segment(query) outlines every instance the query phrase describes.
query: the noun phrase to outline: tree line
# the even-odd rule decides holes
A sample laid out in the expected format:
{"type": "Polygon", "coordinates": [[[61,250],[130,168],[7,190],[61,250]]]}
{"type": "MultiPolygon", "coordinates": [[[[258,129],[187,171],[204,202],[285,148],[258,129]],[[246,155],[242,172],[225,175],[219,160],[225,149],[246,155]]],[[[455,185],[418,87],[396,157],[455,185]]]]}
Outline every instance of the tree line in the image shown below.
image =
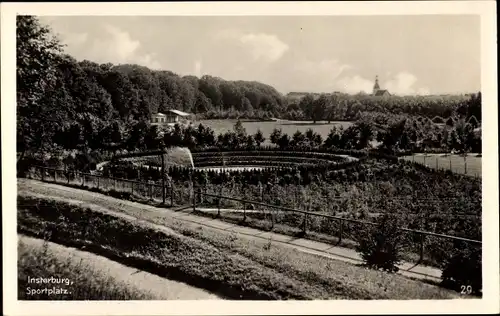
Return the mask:
{"type": "Polygon", "coordinates": [[[125,143],[130,145],[127,149],[152,150],[176,146],[187,147],[193,151],[201,151],[213,148],[220,150],[248,150],[263,149],[263,145],[270,145],[282,150],[358,150],[375,149],[392,154],[422,152],[431,152],[482,153],[480,131],[474,129],[473,120],[460,119],[452,124],[437,124],[426,118],[419,118],[403,116],[397,117],[390,115],[384,115],[384,120],[379,113],[377,116],[365,116],[347,128],[334,126],[325,139],[311,128],[304,132],[298,130],[292,135],[285,133],[277,127],[268,135],[264,135],[260,129],[254,134],[247,133],[240,120],[236,122],[232,130],[216,135],[214,130],[200,123],[198,126],[177,124],[171,127],[152,126],[148,129],[136,129],[137,133],[143,133],[140,137],[129,138],[125,143]]]}
{"type": "Polygon", "coordinates": [[[354,121],[359,119],[363,113],[370,112],[396,115],[421,116],[429,118],[439,117],[443,118],[468,119],[473,116],[480,122],[481,120],[481,92],[469,95],[424,96],[404,96],[376,97],[364,94],[351,95],[340,93],[314,95],[312,94],[307,94],[301,98],[288,98],[286,112],[282,114],[283,118],[295,120],[329,121],[354,121]]]}
{"type": "MultiPolygon", "coordinates": [[[[42,24],[34,16],[17,16],[17,148],[19,161],[27,154],[54,153],[62,150],[86,153],[93,151],[134,150],[161,146],[159,139],[162,134],[164,145],[182,143],[190,147],[195,143],[219,144],[236,148],[258,146],[264,142],[264,135],[243,135],[241,130],[216,136],[210,131],[200,129],[197,135],[190,126],[179,141],[180,132],[163,134],[158,128],[149,126],[151,114],[173,108],[197,114],[199,118],[264,118],[277,117],[294,119],[327,120],[359,120],[368,114],[379,113],[412,117],[417,114],[426,117],[434,117],[481,120],[481,95],[436,98],[420,97],[394,97],[383,99],[360,95],[324,94],[316,98],[309,94],[298,102],[292,101],[269,85],[251,81],[229,81],[206,75],[199,78],[192,76],[180,76],[170,71],[154,71],[138,65],[126,65],[100,64],[85,60],[79,61],[64,53],[64,48],[48,27],[42,24]]],[[[334,146],[350,148],[362,148],[374,133],[363,122],[341,132],[334,131],[329,142],[334,146]],[[339,133],[346,136],[340,138],[340,143],[336,142],[339,133]],[[348,139],[351,135],[359,139],[348,139]]],[[[283,147],[318,147],[323,141],[311,132],[304,134],[297,131],[296,135],[285,136],[274,133],[270,136],[276,145],[283,147]]],[[[394,140],[397,136],[398,127],[390,127],[394,129],[381,140],[389,147],[398,146],[406,148],[405,141],[394,140]]],[[[456,142],[463,144],[463,128],[456,132],[456,142]]],[[[470,133],[465,123],[465,134],[470,133]]]]}

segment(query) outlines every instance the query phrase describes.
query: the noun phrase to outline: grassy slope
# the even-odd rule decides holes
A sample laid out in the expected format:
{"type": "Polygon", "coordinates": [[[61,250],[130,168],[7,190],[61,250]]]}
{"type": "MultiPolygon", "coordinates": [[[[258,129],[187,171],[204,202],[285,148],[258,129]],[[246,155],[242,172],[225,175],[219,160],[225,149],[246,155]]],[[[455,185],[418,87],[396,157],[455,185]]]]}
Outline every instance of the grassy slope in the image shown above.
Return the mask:
{"type": "Polygon", "coordinates": [[[42,247],[19,240],[18,247],[18,300],[69,300],[73,299],[84,300],[134,300],[155,299],[150,293],[146,293],[119,282],[102,272],[80,262],[76,262],[70,257],[64,259],[54,253],[45,243],[42,247]],[[28,277],[59,278],[68,278],[73,284],[28,284],[28,277]],[[35,291],[45,289],[43,288],[53,289],[53,287],[66,290],[61,292],[66,294],[56,295],[53,294],[49,295],[41,291],[35,291]],[[28,288],[31,294],[28,295],[28,288]]]}
{"type": "MultiPolygon", "coordinates": [[[[112,209],[147,221],[164,225],[181,233],[180,235],[159,233],[149,236],[154,233],[142,224],[134,223],[131,219],[125,220],[108,219],[104,222],[90,221],[100,225],[93,224],[92,231],[99,231],[111,225],[116,229],[117,222],[121,228],[112,235],[123,234],[128,241],[134,236],[143,240],[133,251],[121,243],[108,240],[103,234],[92,242],[96,245],[106,245],[117,255],[138,256],[147,261],[161,263],[156,269],[174,269],[193,279],[200,278],[207,284],[216,282],[219,287],[231,286],[233,293],[238,292],[243,298],[296,299],[385,299],[456,298],[456,294],[438,287],[405,278],[399,275],[392,275],[355,266],[345,263],[299,252],[282,246],[261,240],[251,240],[242,235],[230,234],[189,223],[183,223],[155,212],[149,212],[126,203],[119,205],[107,197],[91,200],[85,199],[86,193],[72,197],[86,200],[86,206],[91,206],[93,216],[112,209]]],[[[49,219],[42,220],[38,213],[21,209],[19,214],[20,222],[20,229],[34,233],[42,233],[45,229],[41,223],[49,224],[49,219]]],[[[78,227],[69,225],[64,233],[73,236],[80,234],[74,230],[78,227]]],[[[49,216],[54,224],[59,216],[49,216]]],[[[64,192],[66,201],[72,195],[68,192],[64,192]]],[[[22,196],[34,195],[23,190],[22,196]]],[[[68,236],[62,236],[61,240],[68,240],[68,236]]],[[[76,209],[72,212],[82,213],[76,209]]],[[[79,240],[87,239],[80,236],[79,240]]]]}

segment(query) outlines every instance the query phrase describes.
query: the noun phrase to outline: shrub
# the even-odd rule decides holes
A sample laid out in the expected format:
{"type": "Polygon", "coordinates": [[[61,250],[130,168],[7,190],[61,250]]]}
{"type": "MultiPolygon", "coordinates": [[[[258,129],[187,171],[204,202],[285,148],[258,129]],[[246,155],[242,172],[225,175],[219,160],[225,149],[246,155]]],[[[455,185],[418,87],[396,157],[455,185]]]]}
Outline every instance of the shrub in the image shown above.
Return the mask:
{"type": "Polygon", "coordinates": [[[357,245],[356,249],[361,255],[367,266],[378,270],[379,269],[390,272],[396,272],[400,269],[396,266],[401,260],[401,249],[404,243],[403,233],[398,228],[400,225],[400,221],[397,216],[385,214],[376,225],[371,225],[365,230],[360,232],[358,239],[359,244],[357,245]]]}
{"type": "Polygon", "coordinates": [[[474,128],[477,128],[479,126],[479,122],[475,116],[473,114],[468,120],[467,122],[474,128]]]}
{"type": "Polygon", "coordinates": [[[447,125],[451,127],[454,126],[455,122],[452,117],[450,117],[446,120],[445,124],[446,122],[446,126],[447,125]]]}
{"type": "Polygon", "coordinates": [[[482,258],[481,247],[476,247],[467,246],[463,247],[454,247],[451,254],[445,264],[442,275],[442,284],[447,287],[460,291],[464,288],[471,287],[474,294],[479,295],[482,289],[482,258]]]}

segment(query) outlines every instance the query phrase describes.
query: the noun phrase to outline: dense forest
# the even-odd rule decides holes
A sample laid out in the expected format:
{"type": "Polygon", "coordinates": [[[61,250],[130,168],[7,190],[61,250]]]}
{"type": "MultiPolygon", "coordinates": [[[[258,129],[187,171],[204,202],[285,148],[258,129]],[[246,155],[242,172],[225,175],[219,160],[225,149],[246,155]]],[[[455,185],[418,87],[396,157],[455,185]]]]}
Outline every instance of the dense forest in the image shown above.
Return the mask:
{"type": "MultiPolygon", "coordinates": [[[[476,127],[481,121],[481,93],[468,96],[399,97],[379,98],[365,95],[323,94],[316,98],[311,94],[299,100],[291,100],[270,86],[259,82],[239,81],[229,81],[206,75],[199,78],[192,76],[181,76],[169,71],[155,71],[136,65],[98,64],[87,60],[78,61],[64,53],[63,47],[48,27],[41,24],[34,16],[19,16],[17,20],[17,146],[20,159],[28,153],[52,152],[58,149],[83,151],[123,148],[133,150],[145,140],[157,138],[156,131],[150,128],[149,121],[151,113],[160,112],[173,108],[196,114],[198,118],[251,118],[264,119],[273,117],[306,120],[365,120],[368,116],[375,127],[405,125],[413,124],[417,116],[441,120],[470,121],[472,117],[476,127]],[[409,119],[388,124],[377,124],[378,117],[388,117],[396,114],[409,119]]],[[[425,123],[420,124],[414,124],[416,130],[425,131],[425,123]]],[[[381,132],[379,137],[386,135],[386,143],[390,143],[389,134],[381,132]]],[[[364,140],[352,146],[356,148],[368,142],[364,140]]],[[[346,131],[352,134],[359,134],[353,129],[346,131]]],[[[377,136],[370,132],[368,138],[377,136]]],[[[433,141],[443,142],[441,138],[433,141]]],[[[418,142],[415,135],[413,142],[418,142]]]]}

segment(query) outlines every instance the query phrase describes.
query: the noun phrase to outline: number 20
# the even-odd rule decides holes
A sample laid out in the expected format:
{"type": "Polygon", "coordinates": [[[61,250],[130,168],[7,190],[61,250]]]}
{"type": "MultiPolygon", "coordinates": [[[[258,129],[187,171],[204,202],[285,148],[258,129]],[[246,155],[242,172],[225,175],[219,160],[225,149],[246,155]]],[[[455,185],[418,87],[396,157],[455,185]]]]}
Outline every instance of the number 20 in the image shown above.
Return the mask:
{"type": "Polygon", "coordinates": [[[462,285],[461,288],[461,294],[471,294],[472,292],[472,286],[468,285],[469,286],[462,285]]]}

